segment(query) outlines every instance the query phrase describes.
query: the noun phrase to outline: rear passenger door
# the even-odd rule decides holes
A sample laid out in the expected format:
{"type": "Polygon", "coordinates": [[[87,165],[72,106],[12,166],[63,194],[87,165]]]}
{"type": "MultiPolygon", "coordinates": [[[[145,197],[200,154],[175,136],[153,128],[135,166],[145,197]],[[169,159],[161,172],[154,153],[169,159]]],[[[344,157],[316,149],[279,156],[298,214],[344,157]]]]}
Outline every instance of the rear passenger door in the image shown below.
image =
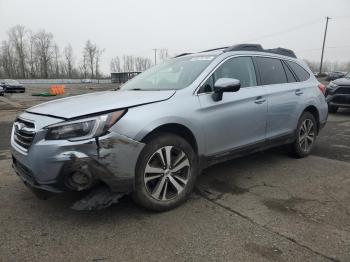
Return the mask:
{"type": "Polygon", "coordinates": [[[298,110],[302,102],[303,90],[302,86],[297,81],[296,77],[284,61],[276,58],[266,57],[255,57],[258,67],[262,84],[267,92],[268,102],[267,127],[266,139],[282,138],[285,136],[291,135],[295,129],[296,118],[298,117],[298,110]]]}

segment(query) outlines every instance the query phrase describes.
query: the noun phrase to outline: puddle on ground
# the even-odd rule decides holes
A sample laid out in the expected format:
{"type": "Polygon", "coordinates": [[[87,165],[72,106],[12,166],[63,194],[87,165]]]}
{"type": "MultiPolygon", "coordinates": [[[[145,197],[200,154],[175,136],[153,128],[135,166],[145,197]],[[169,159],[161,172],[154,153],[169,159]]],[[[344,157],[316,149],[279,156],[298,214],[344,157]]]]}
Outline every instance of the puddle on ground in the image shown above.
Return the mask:
{"type": "Polygon", "coordinates": [[[246,245],[245,243],[245,247],[250,253],[254,253],[259,255],[264,258],[265,258],[270,261],[272,260],[276,261],[280,261],[281,257],[280,257],[283,253],[280,249],[274,246],[265,246],[254,243],[247,243],[246,245]]]}
{"type": "Polygon", "coordinates": [[[268,209],[273,210],[284,213],[296,213],[295,206],[298,204],[304,203],[308,201],[308,200],[300,198],[296,198],[292,197],[288,199],[271,199],[263,200],[263,203],[268,209]]]}
{"type": "Polygon", "coordinates": [[[221,193],[238,194],[243,194],[249,191],[248,189],[238,187],[238,186],[227,184],[229,183],[216,179],[209,181],[210,188],[216,191],[221,193]]]}

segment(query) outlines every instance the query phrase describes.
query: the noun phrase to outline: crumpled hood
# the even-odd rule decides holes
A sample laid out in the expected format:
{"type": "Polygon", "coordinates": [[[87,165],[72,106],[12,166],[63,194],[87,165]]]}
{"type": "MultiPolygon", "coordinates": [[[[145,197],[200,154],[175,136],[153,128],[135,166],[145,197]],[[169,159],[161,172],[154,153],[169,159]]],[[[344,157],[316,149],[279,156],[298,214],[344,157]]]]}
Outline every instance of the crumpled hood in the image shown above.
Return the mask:
{"type": "Polygon", "coordinates": [[[341,78],[331,81],[337,85],[349,85],[350,87],[350,79],[348,78],[341,78]]]}
{"type": "Polygon", "coordinates": [[[140,105],[162,101],[169,99],[170,97],[174,95],[175,91],[171,90],[165,91],[109,91],[92,93],[59,99],[37,105],[26,110],[27,112],[32,113],[54,116],[67,119],[87,115],[116,109],[132,107],[140,105]]]}

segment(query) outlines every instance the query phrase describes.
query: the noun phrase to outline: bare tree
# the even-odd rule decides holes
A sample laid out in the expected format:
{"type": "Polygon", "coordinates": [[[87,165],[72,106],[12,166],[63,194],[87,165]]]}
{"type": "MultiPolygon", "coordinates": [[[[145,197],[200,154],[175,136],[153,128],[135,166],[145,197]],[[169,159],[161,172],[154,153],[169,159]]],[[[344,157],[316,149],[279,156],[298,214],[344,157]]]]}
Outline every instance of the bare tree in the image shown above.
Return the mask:
{"type": "Polygon", "coordinates": [[[95,63],[95,73],[97,79],[98,77],[99,79],[100,75],[99,69],[101,56],[102,54],[105,50],[103,48],[102,50],[96,47],[95,63]]]}
{"type": "Polygon", "coordinates": [[[115,57],[111,59],[110,67],[110,71],[113,72],[121,72],[121,65],[120,60],[118,56],[115,57]]]}
{"type": "Polygon", "coordinates": [[[158,57],[160,61],[163,61],[169,58],[170,56],[168,50],[169,49],[160,49],[158,53],[158,57]]]}
{"type": "Polygon", "coordinates": [[[13,45],[15,51],[16,59],[18,63],[18,76],[22,78],[26,78],[26,57],[25,36],[25,27],[21,25],[17,25],[9,29],[8,33],[10,44],[13,45]]]}
{"type": "Polygon", "coordinates": [[[151,67],[152,62],[151,59],[142,57],[136,57],[135,60],[135,70],[140,72],[144,71],[150,67],[151,67]]]}
{"type": "Polygon", "coordinates": [[[35,35],[32,31],[28,31],[28,56],[27,60],[29,68],[29,77],[31,78],[35,78],[38,73],[40,66],[39,60],[37,55],[35,41],[35,35]]]}
{"type": "Polygon", "coordinates": [[[9,42],[7,41],[3,41],[2,44],[1,49],[1,53],[2,53],[0,62],[1,62],[4,72],[9,78],[15,77],[16,72],[15,68],[15,64],[14,51],[9,42]]]}
{"type": "Polygon", "coordinates": [[[124,55],[123,58],[123,71],[126,72],[130,72],[134,71],[135,59],[133,56],[129,55],[124,55]]]}
{"type": "Polygon", "coordinates": [[[69,43],[64,49],[65,67],[64,67],[68,78],[72,78],[74,66],[74,59],[72,46],[69,43]]]}
{"type": "Polygon", "coordinates": [[[97,46],[94,44],[89,40],[87,40],[87,41],[84,48],[83,56],[87,59],[86,61],[89,67],[91,75],[90,74],[91,78],[94,78],[95,74],[94,75],[95,69],[95,62],[97,50],[97,46]]]}
{"type": "Polygon", "coordinates": [[[89,67],[88,63],[88,59],[85,53],[83,54],[83,58],[81,62],[79,67],[80,69],[80,74],[83,78],[87,78],[88,69],[89,67]]]}
{"type": "Polygon", "coordinates": [[[49,33],[43,30],[42,30],[35,34],[35,44],[37,55],[39,56],[40,64],[40,73],[41,77],[46,78],[48,78],[49,74],[49,69],[51,61],[53,57],[54,50],[53,49],[53,37],[52,33],[49,33]]]}
{"type": "Polygon", "coordinates": [[[60,60],[59,62],[60,53],[58,45],[55,42],[53,49],[54,47],[54,66],[55,76],[57,79],[60,75],[60,60]]]}

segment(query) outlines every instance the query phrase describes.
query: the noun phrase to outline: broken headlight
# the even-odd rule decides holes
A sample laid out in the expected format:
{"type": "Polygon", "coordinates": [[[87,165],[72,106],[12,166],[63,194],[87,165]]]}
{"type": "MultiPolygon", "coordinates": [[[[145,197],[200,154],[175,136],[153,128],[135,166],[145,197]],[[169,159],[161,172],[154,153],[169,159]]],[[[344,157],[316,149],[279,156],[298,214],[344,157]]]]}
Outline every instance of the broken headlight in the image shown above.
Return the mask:
{"type": "Polygon", "coordinates": [[[55,124],[47,127],[46,126],[47,132],[45,139],[48,140],[65,140],[76,141],[80,140],[89,139],[100,136],[106,134],[109,129],[123,116],[126,110],[121,110],[110,113],[101,115],[94,117],[87,118],[55,124]]]}

